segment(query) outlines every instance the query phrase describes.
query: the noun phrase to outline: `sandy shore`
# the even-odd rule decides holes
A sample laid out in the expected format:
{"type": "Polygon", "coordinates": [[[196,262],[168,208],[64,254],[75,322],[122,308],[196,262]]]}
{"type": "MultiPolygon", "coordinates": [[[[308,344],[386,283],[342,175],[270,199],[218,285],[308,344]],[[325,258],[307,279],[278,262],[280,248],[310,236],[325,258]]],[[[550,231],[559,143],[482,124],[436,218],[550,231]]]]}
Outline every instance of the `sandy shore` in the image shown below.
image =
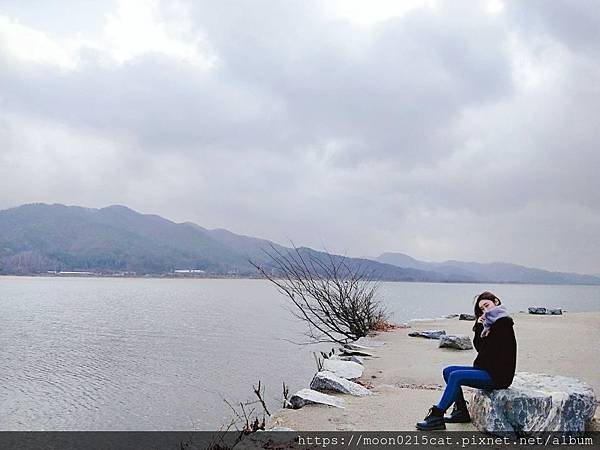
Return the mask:
{"type": "MultiPolygon", "coordinates": [[[[339,394],[346,401],[346,408],[342,409],[320,405],[310,405],[298,410],[281,410],[272,417],[270,426],[284,426],[300,431],[383,431],[414,430],[414,424],[425,416],[430,406],[438,401],[441,395],[444,383],[441,372],[446,365],[471,365],[476,355],[476,350],[455,350],[438,348],[438,341],[408,336],[408,332],[415,330],[444,329],[449,334],[465,334],[472,337],[472,322],[453,319],[411,322],[411,328],[381,333],[371,339],[377,347],[372,351],[374,358],[365,358],[365,370],[361,380],[372,384],[372,396],[359,398],[339,394]]],[[[524,371],[553,374],[576,377],[589,383],[600,399],[600,351],[597,346],[600,341],[600,312],[580,313],[566,313],[561,316],[540,316],[523,313],[513,313],[518,349],[517,371],[524,371]]],[[[448,430],[475,430],[471,424],[447,424],[448,430]]],[[[593,429],[600,430],[600,406],[593,421],[593,429]]],[[[468,401],[471,393],[467,387],[465,396],[468,401]]]]}

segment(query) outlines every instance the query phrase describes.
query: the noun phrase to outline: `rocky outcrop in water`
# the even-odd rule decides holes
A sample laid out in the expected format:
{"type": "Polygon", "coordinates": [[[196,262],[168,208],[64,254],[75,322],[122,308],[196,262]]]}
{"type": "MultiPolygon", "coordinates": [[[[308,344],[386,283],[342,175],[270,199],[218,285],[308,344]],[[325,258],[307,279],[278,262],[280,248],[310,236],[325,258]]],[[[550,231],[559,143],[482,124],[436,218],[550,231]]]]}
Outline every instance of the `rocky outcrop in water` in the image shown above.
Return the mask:
{"type": "Polygon", "coordinates": [[[476,318],[475,316],[471,314],[461,313],[459,317],[459,320],[467,320],[472,321],[476,320],[476,318]]]}
{"type": "Polygon", "coordinates": [[[507,432],[519,435],[526,435],[538,432],[582,432],[593,417],[597,405],[595,393],[590,385],[578,379],[563,376],[521,372],[517,372],[510,388],[498,390],[476,390],[469,408],[474,425],[481,431],[502,433],[507,432]]]}

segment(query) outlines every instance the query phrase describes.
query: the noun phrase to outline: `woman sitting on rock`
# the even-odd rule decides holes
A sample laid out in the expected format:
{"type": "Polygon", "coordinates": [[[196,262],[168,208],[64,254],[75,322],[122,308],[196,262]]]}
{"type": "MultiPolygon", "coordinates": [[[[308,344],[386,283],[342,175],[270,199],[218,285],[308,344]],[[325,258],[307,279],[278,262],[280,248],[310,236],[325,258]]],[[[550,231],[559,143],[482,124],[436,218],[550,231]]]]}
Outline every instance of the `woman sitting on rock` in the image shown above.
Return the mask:
{"type": "Polygon", "coordinates": [[[421,430],[437,430],[446,428],[445,423],[463,423],[471,421],[461,386],[468,386],[487,390],[508,388],[512,382],[516,366],[516,342],[513,326],[514,322],[498,298],[492,293],[487,291],[480,294],[476,299],[474,307],[476,321],[473,327],[474,335],[473,342],[478,354],[472,366],[448,366],[443,369],[443,378],[447,384],[444,392],[438,404],[431,407],[428,414],[423,421],[417,423],[416,427],[421,430]],[[454,402],[454,408],[449,416],[444,417],[444,413],[454,402]]]}

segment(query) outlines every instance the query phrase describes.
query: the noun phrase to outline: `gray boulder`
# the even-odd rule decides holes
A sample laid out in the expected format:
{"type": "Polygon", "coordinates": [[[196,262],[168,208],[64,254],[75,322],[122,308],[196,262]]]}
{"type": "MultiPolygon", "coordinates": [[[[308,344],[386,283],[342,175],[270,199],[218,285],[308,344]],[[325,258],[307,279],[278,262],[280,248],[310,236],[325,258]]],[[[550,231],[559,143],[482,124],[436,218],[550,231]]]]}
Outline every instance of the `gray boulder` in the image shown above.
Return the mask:
{"type": "Polygon", "coordinates": [[[535,307],[529,307],[527,311],[531,314],[546,315],[562,315],[562,309],[558,308],[535,307]]]}
{"type": "Polygon", "coordinates": [[[540,374],[525,372],[517,372],[509,389],[493,390],[476,390],[469,408],[473,423],[479,430],[492,433],[502,433],[507,432],[519,435],[527,435],[539,432],[583,432],[593,417],[596,407],[596,396],[590,385],[578,379],[555,375],[540,374]]]}
{"type": "Polygon", "coordinates": [[[350,350],[360,350],[358,351],[367,350],[373,350],[373,347],[371,347],[355,343],[350,343],[342,345],[344,348],[350,350]]]}
{"type": "Polygon", "coordinates": [[[328,371],[319,371],[313,378],[309,388],[320,391],[324,390],[327,391],[331,391],[358,396],[366,396],[371,395],[371,392],[363,386],[357,383],[348,380],[328,371]]]}
{"type": "Polygon", "coordinates": [[[362,375],[363,371],[363,366],[355,362],[339,360],[335,359],[324,359],[322,369],[323,370],[335,373],[338,376],[347,379],[353,379],[358,378],[362,375]]]}
{"type": "Polygon", "coordinates": [[[335,407],[344,408],[344,403],[342,399],[310,389],[303,389],[293,394],[289,401],[291,408],[298,409],[308,404],[322,404],[335,407]]]}
{"type": "Polygon", "coordinates": [[[450,319],[454,318],[459,317],[459,314],[455,313],[453,313],[451,314],[445,315],[444,318],[449,319],[450,319]]]}
{"type": "Polygon", "coordinates": [[[424,331],[415,331],[408,333],[408,336],[415,337],[422,337],[430,339],[440,339],[441,336],[446,334],[445,330],[426,330],[424,331]]]}
{"type": "Polygon", "coordinates": [[[364,360],[359,356],[353,355],[347,356],[333,355],[328,359],[340,360],[345,361],[349,361],[364,365],[364,360]]]}
{"type": "Polygon", "coordinates": [[[356,356],[367,357],[371,357],[374,355],[373,354],[366,351],[357,350],[353,350],[342,348],[338,349],[340,350],[339,356],[356,356]]]}
{"type": "Polygon", "coordinates": [[[473,348],[472,343],[470,337],[463,335],[442,335],[439,340],[439,348],[451,348],[461,350],[468,350],[473,348]]]}
{"type": "Polygon", "coordinates": [[[354,362],[359,364],[364,365],[364,361],[360,356],[352,355],[346,358],[349,358],[348,361],[354,362]]]}
{"type": "Polygon", "coordinates": [[[471,321],[476,320],[476,319],[475,315],[463,313],[462,312],[459,316],[459,320],[467,320],[471,321]]]}

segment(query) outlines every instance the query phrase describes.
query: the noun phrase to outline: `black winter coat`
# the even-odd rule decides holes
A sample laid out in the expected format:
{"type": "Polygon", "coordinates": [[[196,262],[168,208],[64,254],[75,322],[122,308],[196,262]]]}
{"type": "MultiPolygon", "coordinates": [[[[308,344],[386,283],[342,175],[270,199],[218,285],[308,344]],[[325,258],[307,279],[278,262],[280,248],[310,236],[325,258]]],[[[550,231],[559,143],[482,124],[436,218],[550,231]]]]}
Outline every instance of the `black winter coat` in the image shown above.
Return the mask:
{"type": "Polygon", "coordinates": [[[516,368],[516,355],[517,349],[516,340],[513,328],[514,323],[511,317],[501,317],[491,327],[487,336],[482,339],[483,324],[476,322],[473,328],[475,333],[473,343],[479,355],[474,359],[473,367],[484,369],[490,374],[496,389],[503,389],[509,387],[513,380],[516,368]]]}

